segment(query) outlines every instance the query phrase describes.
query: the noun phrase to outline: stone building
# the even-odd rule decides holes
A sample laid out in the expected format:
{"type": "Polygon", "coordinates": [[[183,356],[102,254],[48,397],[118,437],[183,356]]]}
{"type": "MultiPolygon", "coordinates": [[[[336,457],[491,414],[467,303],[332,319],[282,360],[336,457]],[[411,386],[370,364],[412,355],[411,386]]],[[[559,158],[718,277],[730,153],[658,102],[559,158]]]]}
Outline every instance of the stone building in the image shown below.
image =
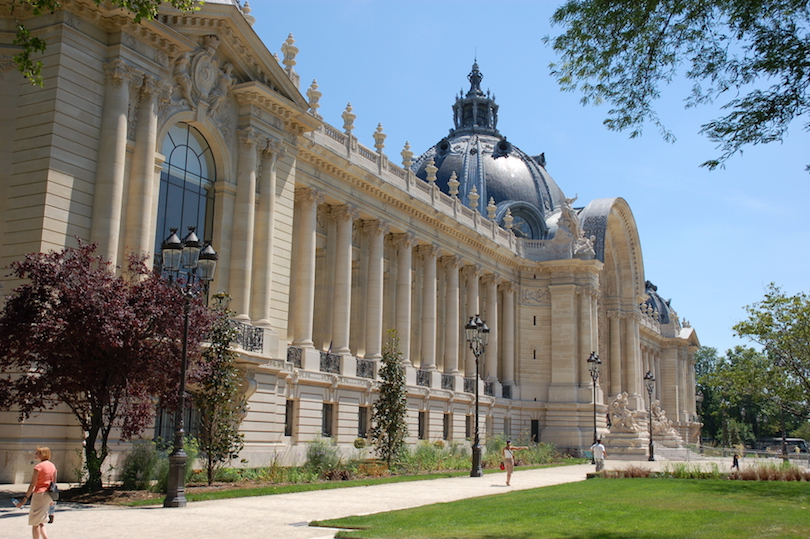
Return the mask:
{"type": "MultiPolygon", "coordinates": [[[[99,243],[99,252],[121,265],[129,251],[158,252],[171,227],[197,226],[198,236],[211,239],[221,258],[212,289],[229,293],[241,332],[237,347],[249,408],[242,426],[248,465],[299,461],[308,441],[326,435],[346,450],[369,429],[378,364],[388,328],[397,330],[407,367],[410,442],[444,440],[463,443],[472,435],[475,383],[480,389],[480,422],[483,435],[525,435],[575,451],[592,444],[595,393],[597,431],[631,454],[646,448],[648,400],[642,377],[650,370],[657,379],[653,395],[662,441],[674,446],[697,437],[693,353],[699,344],[696,336],[646,279],[639,236],[629,205],[620,197],[580,203],[566,196],[545,168],[545,157],[525,154],[497,130],[498,104],[480,89],[481,71],[476,63],[468,76],[470,90],[454,100],[451,133],[416,158],[410,148],[387,152],[381,125],[373,135],[374,148],[363,146],[355,135],[350,104],[342,116],[342,129],[332,126],[318,114],[318,84],[302,89],[295,69],[297,48],[291,34],[275,57],[253,30],[249,6],[233,0],[208,0],[201,10],[189,15],[165,6],[156,20],[136,24],[128,14],[88,0],[63,0],[61,10],[38,17],[18,4],[13,15],[48,42],[42,88],[27,83],[13,66],[11,0],[2,0],[0,163],[0,267],[28,253],[72,246],[76,236],[99,243]],[[464,339],[463,324],[478,313],[492,330],[476,381],[475,360],[464,339]],[[595,391],[586,360],[594,351],[602,358],[601,375],[595,391]],[[608,409],[624,418],[624,425],[607,426],[608,409]]],[[[82,438],[69,413],[56,411],[19,423],[14,412],[0,412],[1,481],[20,481],[27,468],[32,444],[48,444],[65,471],[82,438]]],[[[18,284],[2,275],[2,294],[18,284]]],[[[165,417],[158,415],[156,430],[166,429],[165,417]]]]}

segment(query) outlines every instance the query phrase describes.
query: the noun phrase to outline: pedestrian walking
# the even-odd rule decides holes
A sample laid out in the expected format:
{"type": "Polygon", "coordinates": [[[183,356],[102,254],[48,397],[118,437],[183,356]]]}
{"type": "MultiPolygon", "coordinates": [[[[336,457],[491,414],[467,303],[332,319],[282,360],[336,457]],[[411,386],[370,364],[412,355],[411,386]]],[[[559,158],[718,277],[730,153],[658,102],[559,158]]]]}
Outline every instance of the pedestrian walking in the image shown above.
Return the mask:
{"type": "Polygon", "coordinates": [[[739,463],[739,456],[736,452],[733,456],[733,459],[731,469],[735,469],[738,471],[740,470],[739,463]]]}
{"type": "Polygon", "coordinates": [[[57,469],[51,461],[51,450],[47,447],[37,447],[34,455],[36,459],[40,461],[34,468],[32,479],[25,496],[16,506],[20,509],[29,499],[31,503],[28,522],[32,527],[32,539],[49,539],[44,525],[49,519],[49,509],[53,501],[49,493],[50,484],[57,481],[57,469]]]}
{"type": "Polygon", "coordinates": [[[508,439],[502,453],[504,466],[506,473],[506,485],[510,487],[511,478],[514,468],[514,451],[529,448],[525,446],[511,446],[511,440],[508,439]]]}
{"type": "Polygon", "coordinates": [[[597,439],[596,443],[593,444],[590,448],[593,454],[594,462],[596,466],[596,472],[601,471],[604,467],[604,461],[607,457],[606,449],[604,445],[601,443],[601,439],[597,439]]]}

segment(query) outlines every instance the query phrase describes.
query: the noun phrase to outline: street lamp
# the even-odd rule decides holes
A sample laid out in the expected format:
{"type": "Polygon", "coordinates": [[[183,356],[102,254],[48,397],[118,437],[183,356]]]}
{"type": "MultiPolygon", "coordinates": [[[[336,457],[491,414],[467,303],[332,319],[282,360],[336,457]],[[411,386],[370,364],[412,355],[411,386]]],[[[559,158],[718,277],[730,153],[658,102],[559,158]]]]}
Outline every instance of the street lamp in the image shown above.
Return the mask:
{"type": "Polygon", "coordinates": [[[648,371],[644,377],[649,399],[649,433],[650,437],[649,444],[649,461],[654,461],[653,431],[652,418],[652,394],[655,384],[655,379],[651,371],[648,371]]]}
{"type": "Polygon", "coordinates": [[[176,282],[173,277],[185,269],[186,281],[181,288],[184,299],[183,313],[184,323],[181,369],[179,379],[178,400],[175,415],[175,426],[173,450],[169,457],[170,465],[166,497],[164,501],[164,507],[185,507],[187,503],[185,496],[185,470],[187,458],[184,448],[185,385],[188,357],[189,316],[191,305],[191,300],[197,292],[196,283],[201,282],[207,293],[208,286],[214,275],[218,258],[217,254],[209,243],[203,244],[195,233],[195,227],[189,227],[189,234],[181,241],[176,233],[176,228],[170,229],[171,234],[161,245],[162,269],[169,273],[171,282],[176,282]]]}
{"type": "Polygon", "coordinates": [[[465,325],[465,331],[466,339],[475,358],[476,373],[474,382],[475,390],[475,407],[474,430],[474,438],[472,450],[472,466],[470,474],[471,477],[482,477],[483,473],[481,466],[481,450],[479,434],[479,361],[484,352],[488,341],[488,337],[490,330],[484,321],[483,322],[477,314],[465,325]]]}
{"type": "Polygon", "coordinates": [[[589,370],[593,384],[593,444],[596,444],[598,439],[596,417],[596,403],[597,399],[596,395],[597,383],[600,371],[601,360],[594,350],[590,355],[587,361],[589,365],[589,370]]]}

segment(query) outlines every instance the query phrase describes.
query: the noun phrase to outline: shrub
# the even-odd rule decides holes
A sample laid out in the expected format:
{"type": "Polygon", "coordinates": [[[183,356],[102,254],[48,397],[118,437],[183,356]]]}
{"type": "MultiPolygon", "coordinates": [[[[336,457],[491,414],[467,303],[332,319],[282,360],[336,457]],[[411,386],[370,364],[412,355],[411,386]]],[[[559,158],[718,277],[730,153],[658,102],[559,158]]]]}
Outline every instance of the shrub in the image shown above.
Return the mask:
{"type": "MultiPolygon", "coordinates": [[[[151,489],[155,492],[165,492],[167,488],[169,471],[170,467],[169,456],[173,449],[172,444],[159,439],[156,443],[159,458],[157,463],[155,475],[156,480],[152,485],[151,489]]],[[[194,472],[193,465],[199,453],[199,446],[196,440],[192,437],[186,437],[184,440],[184,450],[187,456],[185,471],[185,481],[189,482],[194,472]]]]}
{"type": "Polygon", "coordinates": [[[307,444],[305,468],[319,476],[323,475],[325,472],[337,469],[341,463],[341,459],[337,448],[332,441],[321,438],[318,438],[307,444]]]}
{"type": "Polygon", "coordinates": [[[129,490],[139,490],[148,489],[155,478],[160,457],[155,443],[148,440],[138,440],[133,443],[133,447],[124,460],[122,468],[122,488],[129,490]]]}
{"type": "Polygon", "coordinates": [[[651,470],[640,466],[629,466],[629,468],[613,470],[602,470],[602,477],[609,478],[649,478],[652,474],[651,470]]]}

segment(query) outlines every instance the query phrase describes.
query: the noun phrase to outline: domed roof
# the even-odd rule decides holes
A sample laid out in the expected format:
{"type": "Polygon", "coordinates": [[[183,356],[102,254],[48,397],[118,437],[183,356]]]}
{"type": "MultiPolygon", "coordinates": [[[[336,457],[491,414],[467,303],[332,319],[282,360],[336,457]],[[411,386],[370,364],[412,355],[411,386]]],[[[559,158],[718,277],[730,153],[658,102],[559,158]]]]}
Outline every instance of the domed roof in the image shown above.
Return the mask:
{"type": "Polygon", "coordinates": [[[514,231],[517,235],[535,239],[544,238],[547,231],[546,216],[559,206],[565,196],[545,169],[544,155],[529,156],[511,143],[497,129],[498,106],[493,96],[480,90],[480,82],[484,78],[475,62],[468,77],[471,86],[466,95],[459,94],[453,107],[455,126],[446,137],[415,160],[412,168],[418,177],[427,181],[431,160],[436,168],[436,184],[444,193],[451,194],[450,178],[454,173],[458,182],[458,196],[465,205],[471,207],[469,196],[474,189],[480,200],[475,209],[486,217],[488,204],[492,199],[497,207],[496,218],[500,224],[508,209],[515,221],[514,231]]]}

